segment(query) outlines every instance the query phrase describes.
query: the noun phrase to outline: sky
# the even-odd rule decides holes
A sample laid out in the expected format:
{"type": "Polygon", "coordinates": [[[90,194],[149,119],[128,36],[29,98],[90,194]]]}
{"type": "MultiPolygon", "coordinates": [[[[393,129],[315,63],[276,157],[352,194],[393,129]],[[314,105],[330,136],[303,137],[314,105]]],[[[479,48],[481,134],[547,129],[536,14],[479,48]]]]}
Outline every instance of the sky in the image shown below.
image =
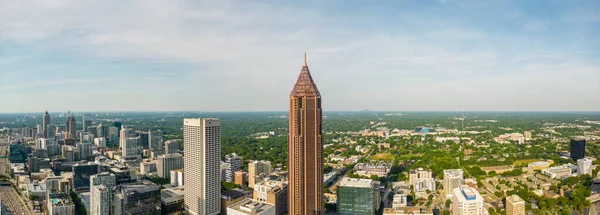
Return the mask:
{"type": "Polygon", "coordinates": [[[402,111],[471,111],[600,111],[600,1],[527,0],[470,1],[462,0],[402,1],[316,0],[312,1],[282,0],[226,0],[192,1],[126,0],[51,0],[29,1],[0,0],[0,112],[119,111],[286,111],[289,104],[289,95],[303,64],[303,53],[307,51],[308,65],[322,96],[324,110],[346,111],[367,110],[402,111]]]}

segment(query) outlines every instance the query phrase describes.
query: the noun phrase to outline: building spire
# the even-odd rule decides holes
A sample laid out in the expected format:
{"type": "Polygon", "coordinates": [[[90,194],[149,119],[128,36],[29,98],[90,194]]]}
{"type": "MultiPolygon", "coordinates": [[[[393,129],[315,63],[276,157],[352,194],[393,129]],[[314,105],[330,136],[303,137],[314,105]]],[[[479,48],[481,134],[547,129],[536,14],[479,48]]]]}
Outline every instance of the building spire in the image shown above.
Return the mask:
{"type": "Polygon", "coordinates": [[[304,54],[304,66],[307,66],[306,53],[305,51],[304,54]]]}

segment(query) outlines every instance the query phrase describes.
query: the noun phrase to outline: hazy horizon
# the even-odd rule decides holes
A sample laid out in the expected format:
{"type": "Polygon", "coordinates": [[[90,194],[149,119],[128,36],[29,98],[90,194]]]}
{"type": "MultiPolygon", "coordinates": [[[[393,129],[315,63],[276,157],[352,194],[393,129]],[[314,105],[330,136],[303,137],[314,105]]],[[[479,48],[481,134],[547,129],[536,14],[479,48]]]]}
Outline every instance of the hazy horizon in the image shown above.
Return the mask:
{"type": "Polygon", "coordinates": [[[303,52],[307,52],[309,68],[323,98],[323,109],[335,111],[388,110],[438,111],[464,111],[571,112],[595,112],[600,111],[600,17],[597,11],[600,1],[468,1],[450,0],[428,1],[382,1],[377,3],[357,1],[238,1],[78,1],[74,0],[18,1],[0,0],[0,113],[95,110],[102,112],[164,112],[173,111],[232,112],[281,110],[287,111],[289,96],[303,63],[303,52]]]}

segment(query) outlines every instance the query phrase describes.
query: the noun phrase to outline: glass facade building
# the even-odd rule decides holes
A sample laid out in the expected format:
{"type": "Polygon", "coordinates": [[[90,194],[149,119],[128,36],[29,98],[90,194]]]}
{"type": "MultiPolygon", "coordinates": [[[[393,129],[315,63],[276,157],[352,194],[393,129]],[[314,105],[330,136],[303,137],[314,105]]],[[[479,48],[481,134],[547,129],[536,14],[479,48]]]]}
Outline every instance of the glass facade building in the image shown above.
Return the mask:
{"type": "Polygon", "coordinates": [[[341,215],[373,215],[377,211],[374,209],[379,208],[379,182],[374,182],[369,179],[365,179],[343,178],[337,189],[337,213],[341,215]]]}

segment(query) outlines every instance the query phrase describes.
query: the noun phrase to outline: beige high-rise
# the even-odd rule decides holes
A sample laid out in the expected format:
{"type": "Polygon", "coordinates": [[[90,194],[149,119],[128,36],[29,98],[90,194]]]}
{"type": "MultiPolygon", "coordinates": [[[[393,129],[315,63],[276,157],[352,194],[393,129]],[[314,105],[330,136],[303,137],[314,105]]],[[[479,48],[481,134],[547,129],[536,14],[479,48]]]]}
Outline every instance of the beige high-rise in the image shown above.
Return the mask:
{"type": "Polygon", "coordinates": [[[269,161],[255,161],[248,164],[248,187],[253,188],[256,183],[256,179],[255,177],[260,175],[261,174],[270,174],[271,170],[271,162],[269,161]]]}
{"type": "Polygon", "coordinates": [[[211,215],[220,213],[221,197],[220,188],[221,188],[219,171],[220,163],[220,120],[213,118],[184,118],[184,152],[185,156],[184,161],[184,178],[185,194],[184,198],[185,210],[188,214],[211,215]]]}
{"type": "Polygon", "coordinates": [[[506,198],[506,215],[525,215],[525,201],[522,199],[517,195],[513,195],[506,198]]]}
{"type": "Polygon", "coordinates": [[[290,95],[288,151],[289,187],[289,215],[308,215],[323,214],[323,175],[322,146],[323,141],[322,130],[322,117],[321,96],[312,78],[307,65],[305,54],[304,63],[297,81],[290,95]]]}
{"type": "Polygon", "coordinates": [[[175,154],[170,154],[162,155],[158,156],[156,167],[157,169],[157,175],[160,177],[166,178],[170,178],[171,176],[171,170],[174,170],[181,169],[185,166],[183,166],[184,159],[182,155],[178,153],[173,153],[175,154]]]}

